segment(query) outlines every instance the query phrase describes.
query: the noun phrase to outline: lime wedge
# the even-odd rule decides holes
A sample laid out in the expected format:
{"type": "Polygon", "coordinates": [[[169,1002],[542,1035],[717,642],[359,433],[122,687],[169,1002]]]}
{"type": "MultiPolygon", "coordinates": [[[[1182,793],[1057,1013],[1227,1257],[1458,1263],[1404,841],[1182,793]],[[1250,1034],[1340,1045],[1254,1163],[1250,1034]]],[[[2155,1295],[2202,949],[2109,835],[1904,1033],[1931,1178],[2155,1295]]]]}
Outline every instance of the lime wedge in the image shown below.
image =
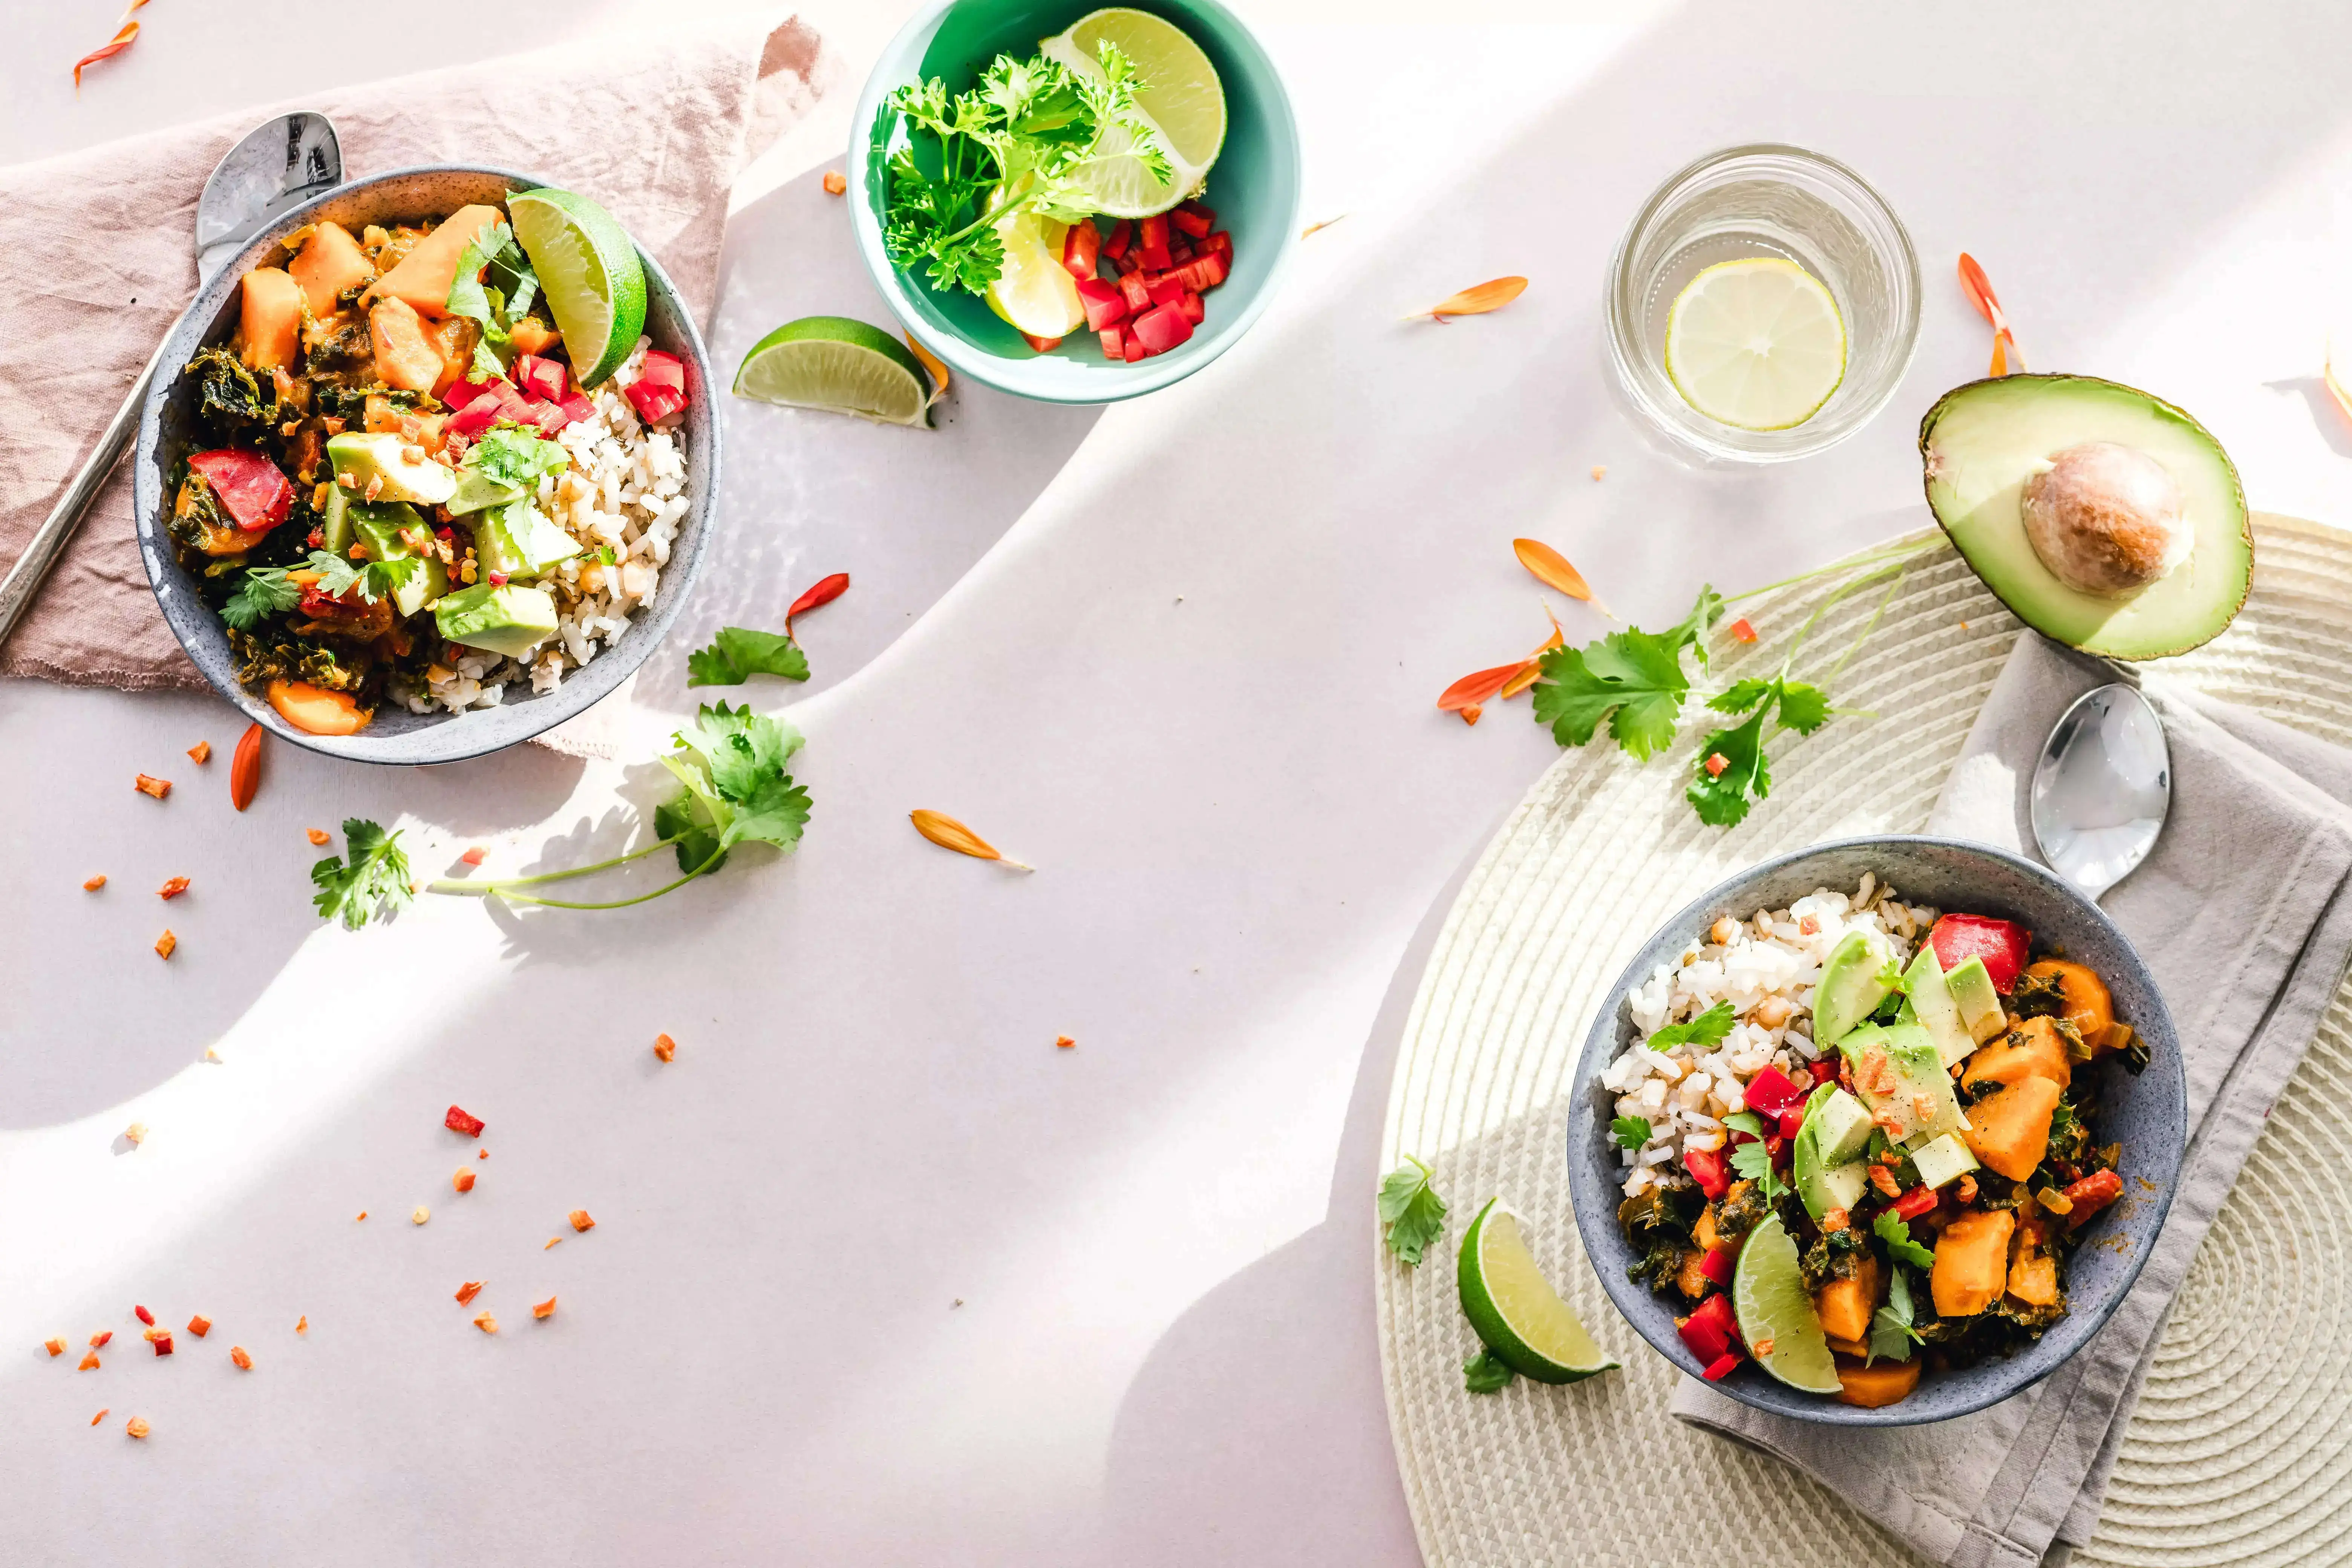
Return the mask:
{"type": "Polygon", "coordinates": [[[1114,217],[1135,218],[1165,212],[1196,192],[1222,150],[1226,132],[1226,107],[1220,79],[1206,55],[1181,29],[1158,16],[1133,8],[1115,7],[1095,11],[1040,46],[1045,54],[1074,71],[1101,79],[1098,50],[1105,40],[1118,47],[1134,66],[1141,85],[1136,96],[1139,112],[1171,166],[1170,177],[1162,182],[1129,153],[1135,142],[1116,126],[1106,132],[1096,163],[1080,176],[1101,212],[1114,217]]]}
{"type": "Polygon", "coordinates": [[[732,390],[739,396],[782,405],[847,414],[879,423],[916,426],[925,424],[930,384],[915,357],[895,337],[863,322],[841,317],[812,316],[781,326],[755,344],[740,364],[732,390]]]}
{"type": "Polygon", "coordinates": [[[595,386],[620,368],[643,331],[646,304],[646,279],[635,243],[604,208],[583,197],[551,187],[517,193],[507,200],[511,226],[535,270],[582,386],[595,386]]]}
{"type": "Polygon", "coordinates": [[[1075,279],[1061,262],[1062,243],[1069,226],[1043,217],[1025,209],[995,224],[1004,254],[999,276],[983,291],[989,308],[1021,331],[1040,339],[1061,339],[1083,324],[1087,317],[1075,279]]]}
{"type": "Polygon", "coordinates": [[[1820,280],[1793,262],[1776,256],[1722,262],[1704,268],[1685,286],[1670,309],[1664,348],[1667,374],[1684,399],[1703,416],[1736,428],[1759,431],[1786,429],[1803,423],[1823,405],[1843,380],[1847,335],[1834,299],[1820,280]]]}
{"type": "Polygon", "coordinates": [[[1769,1215],[1754,1228],[1739,1250],[1733,1284],[1733,1304],[1741,1334],[1764,1368],[1781,1382],[1809,1392],[1836,1395],[1843,1388],[1820,1321],[1800,1274],[1797,1247],[1778,1215],[1769,1215]]]}
{"type": "Polygon", "coordinates": [[[1620,1366],[1600,1350],[1579,1320],[1544,1278],[1522,1237],[1517,1215],[1492,1198],[1467,1229],[1460,1249],[1457,1270],[1460,1304],[1479,1338],[1498,1359],[1529,1379],[1552,1384],[1572,1383],[1620,1366]]]}

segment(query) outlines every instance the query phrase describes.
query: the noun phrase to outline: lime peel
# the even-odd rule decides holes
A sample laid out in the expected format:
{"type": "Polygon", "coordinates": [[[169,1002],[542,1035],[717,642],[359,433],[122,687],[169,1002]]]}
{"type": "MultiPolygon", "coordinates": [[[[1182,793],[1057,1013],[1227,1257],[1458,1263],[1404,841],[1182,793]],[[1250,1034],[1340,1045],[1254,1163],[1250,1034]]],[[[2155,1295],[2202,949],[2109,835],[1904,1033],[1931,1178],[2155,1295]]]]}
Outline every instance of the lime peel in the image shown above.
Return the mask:
{"type": "Polygon", "coordinates": [[[754,400],[851,415],[879,424],[925,426],[931,399],[929,379],[915,355],[895,337],[866,323],[843,317],[812,316],[782,325],[761,340],[745,356],[732,386],[735,395],[754,400]]]}
{"type": "Polygon", "coordinates": [[[1822,1326],[1801,1279],[1796,1246],[1778,1214],[1769,1215],[1750,1232],[1739,1251],[1733,1281],[1733,1303],[1742,1338],[1765,1370],[1780,1381],[1810,1393],[1836,1394],[1842,1388],[1822,1326]]]}
{"type": "Polygon", "coordinates": [[[1599,1348],[1579,1319],[1543,1276],[1523,1237],[1517,1215],[1497,1198],[1489,1200],[1465,1232],[1457,1258],[1457,1283],[1462,1308],[1480,1339],[1500,1362],[1532,1380],[1552,1384],[1573,1383],[1620,1366],[1599,1348]]]}

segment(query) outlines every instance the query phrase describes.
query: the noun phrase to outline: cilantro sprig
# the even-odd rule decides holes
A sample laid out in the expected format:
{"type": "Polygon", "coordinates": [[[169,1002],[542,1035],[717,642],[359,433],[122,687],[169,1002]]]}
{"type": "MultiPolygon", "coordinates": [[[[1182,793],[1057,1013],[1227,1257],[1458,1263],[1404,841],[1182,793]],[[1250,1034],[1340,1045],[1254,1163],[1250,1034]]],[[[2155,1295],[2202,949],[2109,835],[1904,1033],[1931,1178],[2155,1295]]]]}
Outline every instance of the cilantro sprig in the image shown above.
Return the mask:
{"type": "Polygon", "coordinates": [[[1388,1248],[1406,1266],[1418,1266],[1428,1246],[1438,1238],[1448,1206],[1433,1186],[1433,1172],[1430,1166],[1408,1153],[1406,1165],[1386,1174],[1378,1192],[1378,1211],[1388,1248]]]}
{"type": "MultiPolygon", "coordinates": [[[[375,561],[358,561],[323,550],[310,551],[302,569],[316,574],[319,592],[328,597],[340,597],[355,589],[363,602],[373,603],[394,593],[425,564],[421,556],[375,561]]],[[[289,580],[289,567],[247,568],[240,583],[220,611],[225,623],[236,630],[250,631],[268,616],[294,609],[303,597],[303,587],[289,580]]]]}
{"type": "Polygon", "coordinates": [[[1621,1149],[1631,1151],[1640,1149],[1652,1134],[1653,1125],[1647,1119],[1638,1116],[1621,1116],[1613,1119],[1611,1124],[1612,1136],[1621,1149]]]}
{"type": "Polygon", "coordinates": [[[247,568],[236,589],[220,609],[223,620],[229,627],[249,632],[268,616],[293,609],[301,598],[301,588],[286,581],[289,568],[283,567],[247,568]]]}
{"type": "Polygon", "coordinates": [[[530,262],[504,217],[487,221],[460,254],[445,306],[449,314],[472,320],[482,329],[474,352],[472,370],[488,378],[503,376],[514,355],[509,329],[527,312],[541,286],[530,262]]]}
{"type": "Polygon", "coordinates": [[[1464,1363],[1465,1390],[1474,1394],[1494,1394],[1509,1385],[1517,1376],[1515,1370],[1494,1355],[1491,1351],[1483,1349],[1464,1363]]]}
{"type": "Polygon", "coordinates": [[[386,832],[379,824],[364,819],[346,819],[342,825],[348,859],[331,855],[313,864],[311,879],[318,889],[313,904],[324,920],[340,919],[346,930],[359,930],[374,919],[389,920],[414,897],[408,859],[399,846],[400,830],[386,832]]]}
{"type": "Polygon", "coordinates": [[[709,646],[688,655],[688,686],[742,685],[753,674],[772,674],[790,680],[805,681],[811,673],[804,653],[791,637],[737,626],[721,627],[709,646]]]}
{"type": "Polygon", "coordinates": [[[1728,1034],[1734,1024],[1736,1015],[1730,1003],[1724,1000],[1683,1023],[1666,1025],[1653,1033],[1643,1043],[1650,1048],[1662,1051],[1687,1043],[1695,1043],[1708,1047],[1719,1044],[1728,1034]]]}
{"type": "Polygon", "coordinates": [[[1914,1327],[1915,1307],[1906,1271],[1899,1263],[1891,1268],[1888,1302],[1874,1314],[1867,1342],[1866,1365],[1882,1356],[1897,1361],[1909,1360],[1913,1346],[1925,1341],[1914,1327]]]}
{"type": "Polygon", "coordinates": [[[1003,252],[997,225],[1031,210],[1055,221],[1076,222],[1098,206],[1081,177],[1087,168],[1114,159],[1134,158],[1164,182],[1171,166],[1149,121],[1136,109],[1141,81],[1130,59],[1107,40],[1097,53],[1100,74],[1073,71],[1042,54],[1024,61],[1000,54],[973,89],[951,96],[937,77],[900,87],[886,107],[904,118],[911,136],[887,161],[882,237],[894,265],[905,270],[925,268],[934,287],[982,293],[1002,273],[1003,252]],[[919,153],[916,134],[932,142],[919,153]]]}
{"type": "Polygon", "coordinates": [[[1734,1172],[1741,1177],[1759,1182],[1761,1198],[1769,1204],[1776,1201],[1787,1185],[1777,1177],[1767,1142],[1760,1141],[1751,1141],[1740,1144],[1730,1152],[1729,1163],[1734,1172]]]}
{"type": "Polygon", "coordinates": [[[1891,1258],[1923,1268],[1931,1268],[1934,1262],[1934,1250],[1912,1239],[1907,1222],[1890,1209],[1880,1212],[1874,1224],[1874,1231],[1887,1249],[1891,1258]]]}

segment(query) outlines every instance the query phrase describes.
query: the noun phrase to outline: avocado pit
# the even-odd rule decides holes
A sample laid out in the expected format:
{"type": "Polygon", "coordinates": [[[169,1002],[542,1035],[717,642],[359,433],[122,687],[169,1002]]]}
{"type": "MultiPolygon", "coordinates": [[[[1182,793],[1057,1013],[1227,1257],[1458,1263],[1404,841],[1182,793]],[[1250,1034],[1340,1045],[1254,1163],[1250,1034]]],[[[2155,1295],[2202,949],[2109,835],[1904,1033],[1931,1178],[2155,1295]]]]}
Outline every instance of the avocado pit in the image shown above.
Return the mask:
{"type": "Polygon", "coordinates": [[[2194,542],[2180,485],[2164,465],[2142,450],[2113,442],[2089,440],[2054,453],[2049,467],[2026,481],[2020,502],[2025,531],[2035,553],[2059,580],[2084,593],[2113,597],[2144,588],[2174,570],[2189,556],[2194,542]]]}

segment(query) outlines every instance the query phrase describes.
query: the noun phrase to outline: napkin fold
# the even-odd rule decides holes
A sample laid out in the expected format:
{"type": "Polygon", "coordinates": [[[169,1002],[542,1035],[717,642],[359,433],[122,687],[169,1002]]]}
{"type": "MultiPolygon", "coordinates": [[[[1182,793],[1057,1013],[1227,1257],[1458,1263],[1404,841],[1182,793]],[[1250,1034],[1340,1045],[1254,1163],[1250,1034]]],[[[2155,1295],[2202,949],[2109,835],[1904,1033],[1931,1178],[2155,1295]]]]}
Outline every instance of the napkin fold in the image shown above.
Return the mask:
{"type": "MultiPolygon", "coordinates": [[[[2063,1558],[2089,1540],[2169,1304],[2276,1099],[2310,1042],[2352,958],[2352,753],[2153,675],[2139,683],[2164,721],[2174,774],[2170,816],[2150,858],[2101,900],[2147,961],[2174,1015],[2188,1086],[2189,1148],[2168,1216],[2144,1270],[2107,1326],[2039,1385],[1969,1417],[1909,1428],[1848,1429],[1795,1422],[1739,1405],[1696,1380],[1683,1378],[1670,1406],[1677,1418],[1765,1451],[1811,1474],[1869,1519],[1948,1568],[2015,1568],[2063,1558]]],[[[2129,673],[2057,647],[2028,631],[2017,644],[1944,787],[1927,830],[2036,857],[2027,808],[2032,768],[2051,727],[2076,696],[2129,673]]]]}
{"type": "MultiPolygon", "coordinates": [[[[774,12],[674,26],[657,37],[614,36],[303,98],[0,171],[0,210],[9,213],[9,245],[0,251],[0,298],[13,301],[0,359],[0,571],[18,557],[120,405],[130,383],[197,288],[193,239],[196,199],[217,159],[257,122],[290,108],[323,110],[336,125],[347,179],[430,163],[475,163],[533,173],[604,204],[670,274],[696,316],[709,321],[730,194],[740,167],[809,110],[820,89],[820,42],[814,29],[774,12]]],[[[101,491],[35,604],[0,652],[0,673],[131,689],[205,686],[158,612],[135,546],[128,460],[101,491]]]]}

